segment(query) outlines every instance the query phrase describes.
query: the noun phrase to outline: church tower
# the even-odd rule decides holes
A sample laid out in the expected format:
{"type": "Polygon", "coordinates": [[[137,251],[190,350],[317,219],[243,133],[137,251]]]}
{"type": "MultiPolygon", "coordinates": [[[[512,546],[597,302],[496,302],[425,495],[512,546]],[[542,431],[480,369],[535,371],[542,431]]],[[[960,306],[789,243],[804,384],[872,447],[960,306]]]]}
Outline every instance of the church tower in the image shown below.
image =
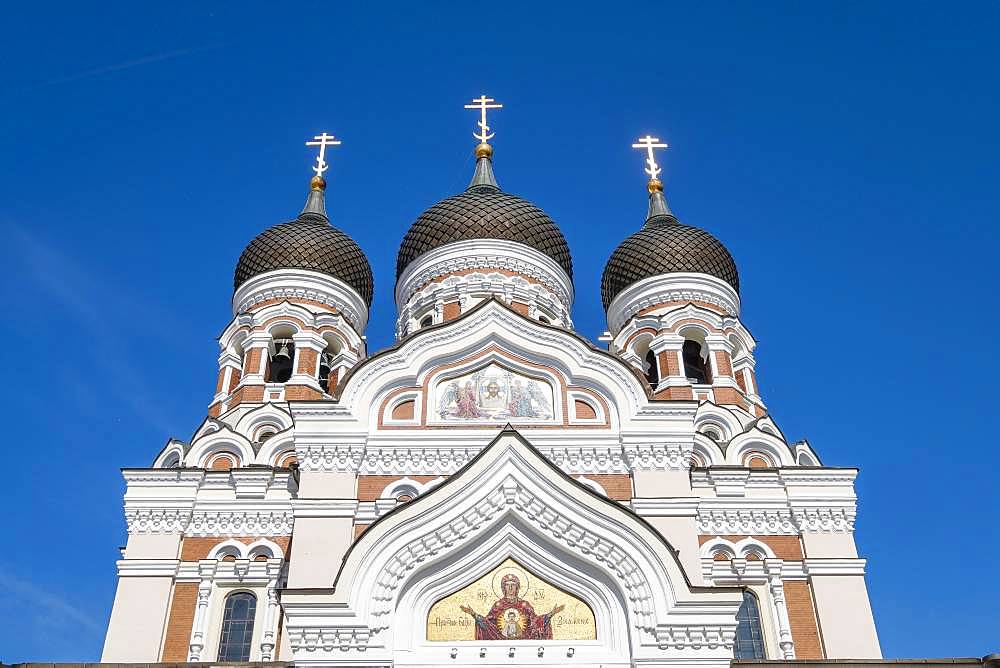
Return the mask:
{"type": "Polygon", "coordinates": [[[479,113],[475,172],[468,188],[420,213],[399,246],[396,277],[396,344],[369,355],[363,339],[374,285],[370,265],[355,241],[329,223],[325,201],[326,149],[340,143],[325,132],[307,143],[319,151],[306,205],[295,220],[270,227],[251,241],[236,263],[231,325],[221,335],[218,383],[205,420],[187,441],[171,439],[148,468],[123,468],[128,542],[117,565],[119,582],[102,661],[155,663],[257,661],[299,666],[426,668],[443,665],[725,668],[734,659],[878,658],[880,652],[864,579],[866,566],[854,543],[856,469],[827,467],[806,441],[788,442],[759,397],[754,374],[754,340],[740,319],[739,275],[729,250],[707,231],[681,223],[668,207],[653,150],[666,145],[648,135],[634,145],[646,152],[649,206],[645,224],[614,251],[604,270],[601,293],[611,331],[609,352],[572,330],[573,268],[568,245],[556,222],[531,202],[501,190],[495,176],[487,112],[502,107],[484,95],[465,106],[479,113]]]}

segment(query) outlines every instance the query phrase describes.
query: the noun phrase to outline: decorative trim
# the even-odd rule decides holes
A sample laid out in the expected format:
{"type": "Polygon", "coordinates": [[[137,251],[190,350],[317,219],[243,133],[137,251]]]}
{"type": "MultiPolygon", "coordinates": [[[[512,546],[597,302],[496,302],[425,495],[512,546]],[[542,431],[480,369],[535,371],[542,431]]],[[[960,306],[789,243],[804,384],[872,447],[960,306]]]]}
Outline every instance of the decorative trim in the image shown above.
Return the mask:
{"type": "Polygon", "coordinates": [[[184,534],[190,536],[224,536],[228,535],[273,536],[286,536],[292,533],[294,521],[293,513],[290,509],[260,510],[226,510],[194,511],[184,534]]]}
{"type": "Polygon", "coordinates": [[[320,272],[300,269],[282,268],[256,275],[244,282],[235,292],[232,299],[232,307],[234,315],[247,311],[257,304],[271,300],[284,300],[303,299],[324,304],[341,313],[359,332],[363,332],[367,324],[368,316],[368,306],[355,290],[342,281],[320,272]]]}
{"type": "Polygon", "coordinates": [[[624,459],[629,469],[636,470],[687,471],[690,467],[691,456],[693,449],[693,442],[678,442],[674,443],[625,443],[623,447],[624,453],[624,459]]]}
{"type": "Polygon", "coordinates": [[[397,280],[395,296],[398,311],[402,313],[411,297],[426,284],[441,276],[474,269],[503,269],[536,279],[550,290],[564,306],[567,312],[572,306],[574,295],[572,282],[560,265],[546,255],[526,245],[514,241],[490,239],[475,239],[452,242],[426,252],[411,262],[397,280]]]}
{"type": "Polygon", "coordinates": [[[617,335],[628,320],[644,309],[672,302],[699,301],[716,305],[732,316],[738,317],[740,312],[740,299],[738,293],[726,282],[707,274],[678,272],[650,277],[631,284],[615,297],[607,309],[609,327],[613,335],[617,335]]]}
{"type": "Polygon", "coordinates": [[[127,534],[132,535],[175,534],[183,534],[191,519],[191,508],[125,508],[125,517],[127,525],[127,534]]]}
{"type": "MultiPolygon", "coordinates": [[[[572,328],[569,307],[545,286],[531,282],[520,275],[508,275],[493,271],[492,273],[478,272],[468,274],[448,276],[442,280],[429,283],[422,289],[412,295],[404,307],[399,312],[396,325],[397,338],[401,338],[415,328],[418,320],[439,307],[443,308],[445,302],[459,301],[461,311],[465,312],[473,307],[473,296],[484,293],[500,295],[506,303],[518,302],[525,303],[529,308],[529,317],[537,318],[539,309],[552,320],[552,324],[572,328]]],[[[435,317],[434,323],[441,322],[441,317],[435,317]]]]}
{"type": "Polygon", "coordinates": [[[333,444],[326,444],[322,445],[296,445],[296,456],[301,470],[311,472],[325,472],[354,473],[358,472],[365,452],[365,447],[361,445],[333,444]]]}
{"type": "Polygon", "coordinates": [[[708,535],[720,534],[725,535],[795,535],[799,532],[786,501],[782,500],[771,506],[763,504],[751,507],[709,505],[704,502],[700,503],[697,514],[697,526],[699,534],[708,535]]]}

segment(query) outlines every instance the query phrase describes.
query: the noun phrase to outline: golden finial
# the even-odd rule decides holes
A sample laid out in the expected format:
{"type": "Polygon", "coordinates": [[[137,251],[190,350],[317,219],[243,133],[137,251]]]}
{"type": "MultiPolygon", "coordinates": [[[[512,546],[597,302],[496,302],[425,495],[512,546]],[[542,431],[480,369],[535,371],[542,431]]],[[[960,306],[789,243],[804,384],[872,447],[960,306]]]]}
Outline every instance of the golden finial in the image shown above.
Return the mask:
{"type": "Polygon", "coordinates": [[[491,158],[493,154],[493,148],[489,144],[485,143],[480,143],[475,150],[475,154],[476,158],[491,158]]]}
{"type": "Polygon", "coordinates": [[[647,154],[645,171],[650,176],[650,180],[648,184],[648,189],[650,193],[657,192],[662,192],[663,184],[658,178],[662,170],[655,161],[654,149],[659,148],[665,149],[669,146],[658,138],[648,135],[640,138],[632,144],[632,148],[646,150],[647,154]]]}
{"type": "Polygon", "coordinates": [[[311,179],[310,186],[312,190],[325,190],[326,186],[326,182],[324,178],[318,175],[314,175],[311,179]]]}
{"type": "Polygon", "coordinates": [[[484,151],[483,146],[492,151],[487,144],[488,140],[494,137],[496,133],[490,133],[490,128],[487,122],[487,110],[504,108],[502,104],[497,103],[495,99],[481,95],[480,98],[473,99],[470,104],[463,105],[467,109],[479,109],[481,114],[481,119],[477,123],[480,129],[479,133],[473,133],[474,137],[480,140],[480,144],[476,149],[476,153],[477,157],[489,157],[489,155],[484,156],[480,156],[480,152],[484,151]]]}

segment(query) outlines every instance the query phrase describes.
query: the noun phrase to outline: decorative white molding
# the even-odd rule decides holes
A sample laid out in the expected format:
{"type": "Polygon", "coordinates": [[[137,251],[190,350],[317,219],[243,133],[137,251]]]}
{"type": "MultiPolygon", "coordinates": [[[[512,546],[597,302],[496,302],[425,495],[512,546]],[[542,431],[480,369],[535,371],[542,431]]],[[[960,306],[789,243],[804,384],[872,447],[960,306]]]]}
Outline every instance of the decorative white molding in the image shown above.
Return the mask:
{"type": "Polygon", "coordinates": [[[292,502],[295,518],[347,518],[354,519],[358,511],[359,501],[352,499],[297,499],[292,502]]]}
{"type": "Polygon", "coordinates": [[[798,532],[825,533],[853,533],[855,527],[856,509],[853,505],[842,507],[832,506],[820,506],[816,505],[807,507],[794,505],[791,511],[796,528],[798,532]]]}
{"type": "Polygon", "coordinates": [[[723,534],[796,535],[799,531],[789,508],[707,508],[699,507],[697,517],[697,526],[700,534],[723,534]]]}
{"type": "Polygon", "coordinates": [[[174,577],[177,573],[180,562],[176,559],[121,559],[116,562],[118,577],[174,577]]]}
{"type": "Polygon", "coordinates": [[[407,266],[396,282],[395,298],[398,311],[403,312],[412,295],[428,283],[438,277],[468,270],[485,269],[503,269],[536,279],[554,293],[568,312],[572,305],[574,294],[572,281],[559,264],[543,253],[524,244],[507,240],[487,239],[473,239],[449,243],[422,254],[407,266]]]}
{"type": "Polygon", "coordinates": [[[360,465],[360,473],[374,475],[450,475],[458,471],[480,452],[481,448],[454,446],[456,447],[423,447],[410,448],[382,447],[368,448],[360,465]]]}
{"type": "Polygon", "coordinates": [[[601,474],[619,473],[627,474],[630,470],[626,455],[620,447],[590,446],[543,446],[538,449],[554,464],[567,473],[582,474],[592,473],[601,474]]]}
{"type": "Polygon", "coordinates": [[[296,455],[300,468],[304,472],[324,472],[355,473],[359,471],[362,459],[365,453],[365,446],[357,444],[339,444],[305,445],[296,444],[296,455]]]}
{"type": "Polygon", "coordinates": [[[429,283],[424,288],[413,294],[399,314],[396,325],[397,338],[401,338],[419,327],[420,320],[434,311],[434,324],[442,322],[443,314],[436,311],[443,311],[444,303],[458,301],[462,313],[473,306],[475,301],[480,301],[490,295],[499,295],[509,304],[515,301],[526,304],[529,309],[528,316],[537,320],[539,315],[545,315],[551,324],[572,328],[569,308],[543,285],[531,282],[519,275],[512,276],[493,271],[448,276],[442,280],[429,283]]]}
{"type": "Polygon", "coordinates": [[[233,295],[232,304],[234,315],[247,311],[255,305],[269,300],[304,299],[324,304],[343,314],[358,332],[364,332],[368,318],[368,306],[358,293],[344,282],[323,273],[309,270],[282,268],[256,275],[244,282],[233,295]]]}
{"type": "Polygon", "coordinates": [[[732,316],[738,317],[740,312],[740,301],[738,293],[726,282],[707,274],[678,272],[650,277],[633,283],[616,296],[607,309],[609,327],[613,335],[617,335],[627,321],[642,310],[671,302],[698,301],[716,305],[732,316]]]}
{"type": "Polygon", "coordinates": [[[273,536],[291,535],[294,521],[294,517],[291,508],[267,510],[213,510],[193,511],[189,525],[184,529],[187,536],[222,536],[226,535],[273,536]]]}
{"type": "Polygon", "coordinates": [[[636,470],[687,471],[690,467],[691,456],[693,449],[693,442],[668,442],[664,443],[625,443],[623,447],[624,453],[624,459],[629,469],[636,470]]]}
{"type": "Polygon", "coordinates": [[[130,508],[126,507],[125,516],[129,535],[174,534],[180,534],[185,531],[190,521],[192,512],[190,508],[130,508]]]}
{"type": "Polygon", "coordinates": [[[832,500],[821,502],[812,500],[808,506],[800,506],[797,501],[785,499],[767,500],[751,499],[706,499],[699,503],[697,518],[698,529],[700,534],[731,534],[792,535],[804,533],[854,533],[856,510],[854,503],[832,500]]]}

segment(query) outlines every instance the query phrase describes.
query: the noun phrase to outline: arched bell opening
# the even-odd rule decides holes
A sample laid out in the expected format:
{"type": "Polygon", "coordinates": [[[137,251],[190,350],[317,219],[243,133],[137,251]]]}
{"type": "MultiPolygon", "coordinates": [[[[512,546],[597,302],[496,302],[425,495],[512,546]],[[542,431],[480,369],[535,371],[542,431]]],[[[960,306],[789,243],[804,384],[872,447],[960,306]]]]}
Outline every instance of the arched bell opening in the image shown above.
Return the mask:
{"type": "Polygon", "coordinates": [[[266,380],[272,383],[285,383],[290,379],[294,371],[295,357],[295,345],[292,337],[295,332],[289,327],[279,327],[271,331],[272,339],[269,348],[269,359],[266,380]]]}
{"type": "Polygon", "coordinates": [[[647,334],[636,338],[631,347],[631,351],[640,362],[638,363],[644,376],[654,391],[658,386],[660,378],[660,371],[657,356],[650,346],[653,339],[652,335],[647,334]]]}
{"type": "Polygon", "coordinates": [[[343,351],[344,345],[340,338],[330,333],[326,333],[323,337],[326,342],[326,346],[320,355],[319,362],[317,379],[321,388],[324,392],[329,394],[336,384],[336,371],[338,359],[343,351]]]}
{"type": "Polygon", "coordinates": [[[695,384],[712,384],[711,365],[709,359],[710,352],[703,331],[691,328],[681,333],[685,339],[682,345],[682,359],[685,377],[695,384]]]}

